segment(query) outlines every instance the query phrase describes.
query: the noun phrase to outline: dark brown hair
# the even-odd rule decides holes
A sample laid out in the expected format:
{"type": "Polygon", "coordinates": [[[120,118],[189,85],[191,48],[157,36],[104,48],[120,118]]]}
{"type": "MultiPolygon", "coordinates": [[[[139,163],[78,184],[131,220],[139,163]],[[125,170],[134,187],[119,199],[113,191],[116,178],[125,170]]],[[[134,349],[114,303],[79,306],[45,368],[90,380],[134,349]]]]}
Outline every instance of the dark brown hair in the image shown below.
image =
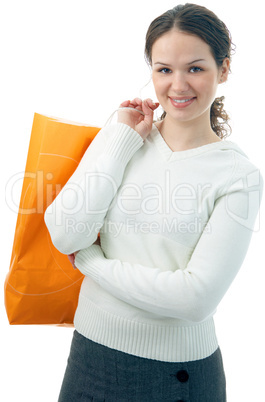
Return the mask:
{"type": "MultiPolygon", "coordinates": [[[[155,41],[164,34],[174,29],[179,29],[180,31],[189,33],[197,36],[206,42],[210,47],[213,56],[216,62],[218,68],[221,67],[225,58],[231,59],[233,45],[231,35],[227,27],[213,12],[206,8],[195,4],[188,3],[184,5],[179,5],[167,11],[155,19],[150,25],[146,34],[145,53],[145,57],[148,64],[152,65],[152,48],[155,41]]],[[[211,106],[210,116],[211,120],[211,126],[216,135],[223,138],[230,134],[231,128],[228,123],[229,117],[224,108],[223,100],[224,96],[215,99],[211,106]]],[[[163,119],[166,115],[165,111],[160,118],[163,119]]]]}

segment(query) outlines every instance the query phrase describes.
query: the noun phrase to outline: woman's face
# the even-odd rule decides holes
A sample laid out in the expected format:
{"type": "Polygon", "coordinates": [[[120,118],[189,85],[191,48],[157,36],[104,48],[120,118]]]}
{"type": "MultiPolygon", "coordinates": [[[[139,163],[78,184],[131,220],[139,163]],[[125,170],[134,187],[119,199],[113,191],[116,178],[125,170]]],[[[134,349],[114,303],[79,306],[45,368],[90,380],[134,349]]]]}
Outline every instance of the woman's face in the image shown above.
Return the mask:
{"type": "Polygon", "coordinates": [[[209,121],[210,107],[215,98],[217,87],[220,82],[221,78],[226,81],[229,70],[229,60],[225,59],[223,67],[219,68],[217,66],[208,44],[198,37],[175,30],[171,30],[155,41],[152,48],[152,77],[154,86],[159,103],[167,113],[167,118],[171,117],[175,120],[180,121],[188,121],[203,117],[209,121]]]}

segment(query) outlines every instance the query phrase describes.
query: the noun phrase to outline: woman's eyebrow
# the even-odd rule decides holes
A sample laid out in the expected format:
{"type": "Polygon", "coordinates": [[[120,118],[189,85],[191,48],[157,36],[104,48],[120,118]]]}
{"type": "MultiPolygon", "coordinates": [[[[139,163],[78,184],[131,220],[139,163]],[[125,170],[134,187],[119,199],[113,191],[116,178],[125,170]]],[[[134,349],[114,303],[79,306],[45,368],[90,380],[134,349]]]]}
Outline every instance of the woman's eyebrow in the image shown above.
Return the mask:
{"type": "MultiPolygon", "coordinates": [[[[207,61],[204,59],[197,59],[193,61],[186,64],[186,65],[190,65],[196,63],[196,62],[207,61]]],[[[159,62],[155,62],[154,65],[158,64],[166,66],[170,66],[170,64],[168,63],[159,62]]]]}
{"type": "Polygon", "coordinates": [[[157,62],[155,63],[154,64],[154,65],[158,64],[167,66],[171,65],[167,63],[157,62]]]}
{"type": "Polygon", "coordinates": [[[207,61],[204,59],[199,59],[195,60],[189,63],[186,64],[189,65],[190,65],[194,63],[202,61],[207,61]]]}

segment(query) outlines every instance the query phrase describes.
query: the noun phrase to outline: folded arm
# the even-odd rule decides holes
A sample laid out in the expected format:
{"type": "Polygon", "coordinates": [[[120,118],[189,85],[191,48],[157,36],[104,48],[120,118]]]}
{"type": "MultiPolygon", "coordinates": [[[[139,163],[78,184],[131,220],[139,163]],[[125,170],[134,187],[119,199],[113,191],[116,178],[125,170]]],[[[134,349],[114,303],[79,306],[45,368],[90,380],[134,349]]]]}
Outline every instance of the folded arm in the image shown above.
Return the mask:
{"type": "MultiPolygon", "coordinates": [[[[251,194],[247,191],[241,189],[219,198],[208,223],[208,230],[203,232],[197,244],[189,262],[184,270],[169,271],[165,272],[158,267],[154,268],[144,266],[140,264],[133,264],[115,259],[106,259],[99,245],[94,245],[77,253],[75,263],[82,273],[91,277],[102,287],[117,298],[137,307],[159,315],[197,322],[202,321],[212,314],[228,289],[244,261],[253,231],[254,225],[259,207],[259,199],[251,203],[251,194]]],[[[257,192],[261,194],[261,187],[257,186],[257,192]]]]}

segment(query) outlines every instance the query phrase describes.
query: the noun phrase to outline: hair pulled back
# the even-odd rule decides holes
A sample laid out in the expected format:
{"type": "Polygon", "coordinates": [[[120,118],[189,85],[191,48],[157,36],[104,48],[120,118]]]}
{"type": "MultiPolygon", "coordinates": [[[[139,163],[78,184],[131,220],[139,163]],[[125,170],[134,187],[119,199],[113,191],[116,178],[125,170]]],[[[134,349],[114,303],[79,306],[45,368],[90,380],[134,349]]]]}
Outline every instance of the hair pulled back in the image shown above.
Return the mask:
{"type": "MultiPolygon", "coordinates": [[[[167,11],[152,21],[149,27],[146,35],[145,52],[145,57],[148,64],[152,65],[152,49],[154,42],[164,34],[174,29],[176,29],[199,37],[209,45],[213,56],[216,62],[218,68],[221,67],[225,58],[231,59],[233,45],[231,35],[225,24],[211,11],[205,7],[189,3],[183,5],[179,5],[167,11]]],[[[229,117],[227,113],[224,109],[223,96],[215,99],[211,106],[210,116],[211,122],[211,126],[216,135],[223,138],[230,134],[231,129],[228,123],[229,117]]],[[[161,119],[165,118],[166,112],[161,115],[161,119]]]]}

